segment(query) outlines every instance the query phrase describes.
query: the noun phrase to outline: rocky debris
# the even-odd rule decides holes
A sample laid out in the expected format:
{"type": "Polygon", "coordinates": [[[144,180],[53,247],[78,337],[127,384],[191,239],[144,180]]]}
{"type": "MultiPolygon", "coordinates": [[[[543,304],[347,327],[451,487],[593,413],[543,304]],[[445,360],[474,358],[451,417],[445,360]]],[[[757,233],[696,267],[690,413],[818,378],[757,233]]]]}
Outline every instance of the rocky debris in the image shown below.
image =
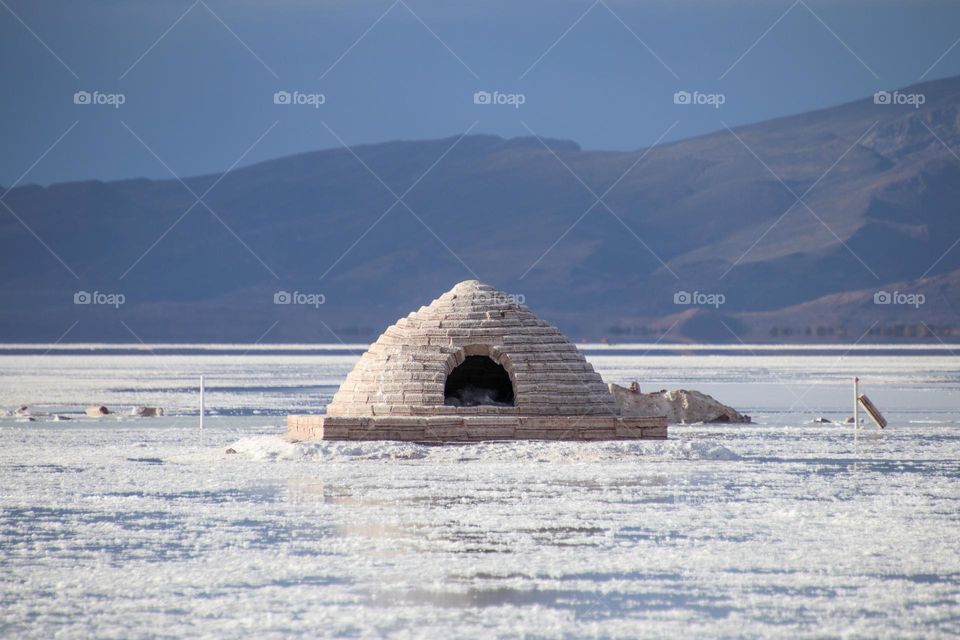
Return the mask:
{"type": "Polygon", "coordinates": [[[238,451],[231,447],[226,449],[225,454],[231,455],[236,454],[238,454],[238,451]]]}
{"type": "Polygon", "coordinates": [[[21,405],[11,413],[0,410],[0,415],[10,415],[21,418],[31,418],[30,421],[34,421],[33,418],[38,417],[43,417],[49,415],[45,412],[32,410],[28,405],[21,405]]]}
{"type": "Polygon", "coordinates": [[[130,416],[143,417],[159,417],[164,415],[163,408],[155,407],[138,406],[132,408],[130,412],[130,416]]]}
{"type": "Polygon", "coordinates": [[[111,411],[107,407],[103,406],[91,406],[86,408],[85,412],[87,416],[94,417],[98,417],[111,414],[111,411]]]}
{"type": "Polygon", "coordinates": [[[714,423],[751,423],[750,416],[739,413],[734,409],[721,403],[710,396],[694,390],[662,390],[651,393],[641,393],[639,387],[636,383],[627,388],[612,383],[608,385],[623,416],[666,416],[669,424],[714,423]]]}

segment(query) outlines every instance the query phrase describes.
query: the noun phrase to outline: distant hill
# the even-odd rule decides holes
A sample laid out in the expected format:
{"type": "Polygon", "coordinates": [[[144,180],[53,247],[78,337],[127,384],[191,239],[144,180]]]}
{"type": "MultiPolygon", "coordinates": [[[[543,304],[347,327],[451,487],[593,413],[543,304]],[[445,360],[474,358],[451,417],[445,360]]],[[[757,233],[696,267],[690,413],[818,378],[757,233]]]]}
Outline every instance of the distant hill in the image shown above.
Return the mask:
{"type": "Polygon", "coordinates": [[[9,212],[0,207],[0,341],[54,341],[77,320],[68,341],[255,341],[288,341],[361,342],[461,280],[476,277],[517,295],[575,339],[695,341],[854,341],[872,326],[872,339],[957,340],[960,330],[960,150],[960,78],[950,78],[899,90],[925,96],[922,106],[875,104],[873,98],[634,152],[582,151],[574,142],[485,136],[388,143],[307,153],[240,168],[226,175],[155,181],[80,182],[14,188],[3,200],[77,275],[77,279],[9,212]],[[73,304],[77,290],[124,294],[122,307],[73,304]],[[274,293],[280,291],[323,294],[322,306],[274,304],[274,293]],[[874,294],[884,291],[923,295],[923,304],[874,304],[874,294]],[[685,291],[706,304],[682,305],[685,291]],[[204,201],[183,215],[208,188],[204,201]],[[585,213],[610,188],[602,203],[585,213]]]}

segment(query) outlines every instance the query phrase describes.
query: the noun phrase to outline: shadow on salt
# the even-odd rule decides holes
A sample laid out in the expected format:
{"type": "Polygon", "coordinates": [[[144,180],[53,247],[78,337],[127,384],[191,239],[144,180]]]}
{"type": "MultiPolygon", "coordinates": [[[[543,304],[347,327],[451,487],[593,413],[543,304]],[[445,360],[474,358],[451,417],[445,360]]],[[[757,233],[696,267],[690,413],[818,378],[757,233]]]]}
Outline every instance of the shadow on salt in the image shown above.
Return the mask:
{"type": "Polygon", "coordinates": [[[596,442],[518,441],[439,445],[384,441],[355,441],[347,442],[327,441],[291,443],[279,436],[266,435],[241,438],[229,446],[242,459],[257,461],[322,461],[330,463],[364,460],[383,460],[445,462],[511,462],[515,461],[561,463],[650,461],[700,460],[727,461],[741,460],[741,456],[723,445],[703,440],[596,442]]]}
{"type": "Polygon", "coordinates": [[[806,457],[778,457],[766,456],[746,458],[752,462],[790,464],[799,465],[795,471],[787,472],[796,475],[806,476],[810,474],[828,477],[857,473],[874,473],[882,475],[905,474],[917,474],[927,477],[945,476],[950,477],[960,477],[960,462],[931,459],[917,459],[906,461],[857,457],[844,458],[806,457]]]}
{"type": "Polygon", "coordinates": [[[602,620],[610,618],[618,618],[643,612],[684,610],[712,618],[725,618],[739,609],[728,604],[730,598],[699,593],[686,594],[675,590],[646,590],[642,593],[622,591],[602,592],[572,589],[520,589],[508,587],[485,589],[469,589],[462,591],[436,591],[417,589],[395,592],[382,592],[375,594],[372,605],[394,606],[397,601],[443,608],[468,609],[509,606],[537,606],[571,612],[578,620],[602,620]]]}

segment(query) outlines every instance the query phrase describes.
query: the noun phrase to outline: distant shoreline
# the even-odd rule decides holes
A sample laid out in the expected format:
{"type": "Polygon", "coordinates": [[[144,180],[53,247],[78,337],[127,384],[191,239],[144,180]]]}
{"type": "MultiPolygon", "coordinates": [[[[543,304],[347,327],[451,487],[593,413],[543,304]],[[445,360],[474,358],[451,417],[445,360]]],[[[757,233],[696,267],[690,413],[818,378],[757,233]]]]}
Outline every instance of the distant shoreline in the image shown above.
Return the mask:
{"type": "MultiPolygon", "coordinates": [[[[763,356],[960,356],[960,345],[939,344],[933,345],[905,344],[861,344],[852,346],[839,344],[703,344],[680,345],[672,344],[629,343],[615,344],[583,343],[576,346],[586,355],[625,356],[649,355],[657,356],[694,355],[763,356]]],[[[0,356],[65,355],[75,356],[80,355],[167,355],[172,356],[195,355],[229,355],[248,356],[293,355],[358,356],[369,348],[369,343],[357,344],[256,344],[218,343],[200,344],[178,343],[145,344],[133,343],[101,343],[51,344],[11,343],[0,345],[0,356]]]]}

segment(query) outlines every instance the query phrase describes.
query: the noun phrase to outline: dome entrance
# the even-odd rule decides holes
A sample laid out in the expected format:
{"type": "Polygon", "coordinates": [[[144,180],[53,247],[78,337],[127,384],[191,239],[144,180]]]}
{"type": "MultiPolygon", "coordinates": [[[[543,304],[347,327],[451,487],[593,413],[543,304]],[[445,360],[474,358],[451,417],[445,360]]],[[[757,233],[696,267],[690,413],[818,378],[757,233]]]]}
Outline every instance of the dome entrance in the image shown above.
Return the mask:
{"type": "Polygon", "coordinates": [[[446,380],[444,388],[444,404],[448,406],[457,406],[464,407],[484,405],[501,406],[514,406],[514,395],[513,386],[506,370],[489,357],[481,355],[471,355],[465,357],[464,361],[451,372],[446,380]]]}

